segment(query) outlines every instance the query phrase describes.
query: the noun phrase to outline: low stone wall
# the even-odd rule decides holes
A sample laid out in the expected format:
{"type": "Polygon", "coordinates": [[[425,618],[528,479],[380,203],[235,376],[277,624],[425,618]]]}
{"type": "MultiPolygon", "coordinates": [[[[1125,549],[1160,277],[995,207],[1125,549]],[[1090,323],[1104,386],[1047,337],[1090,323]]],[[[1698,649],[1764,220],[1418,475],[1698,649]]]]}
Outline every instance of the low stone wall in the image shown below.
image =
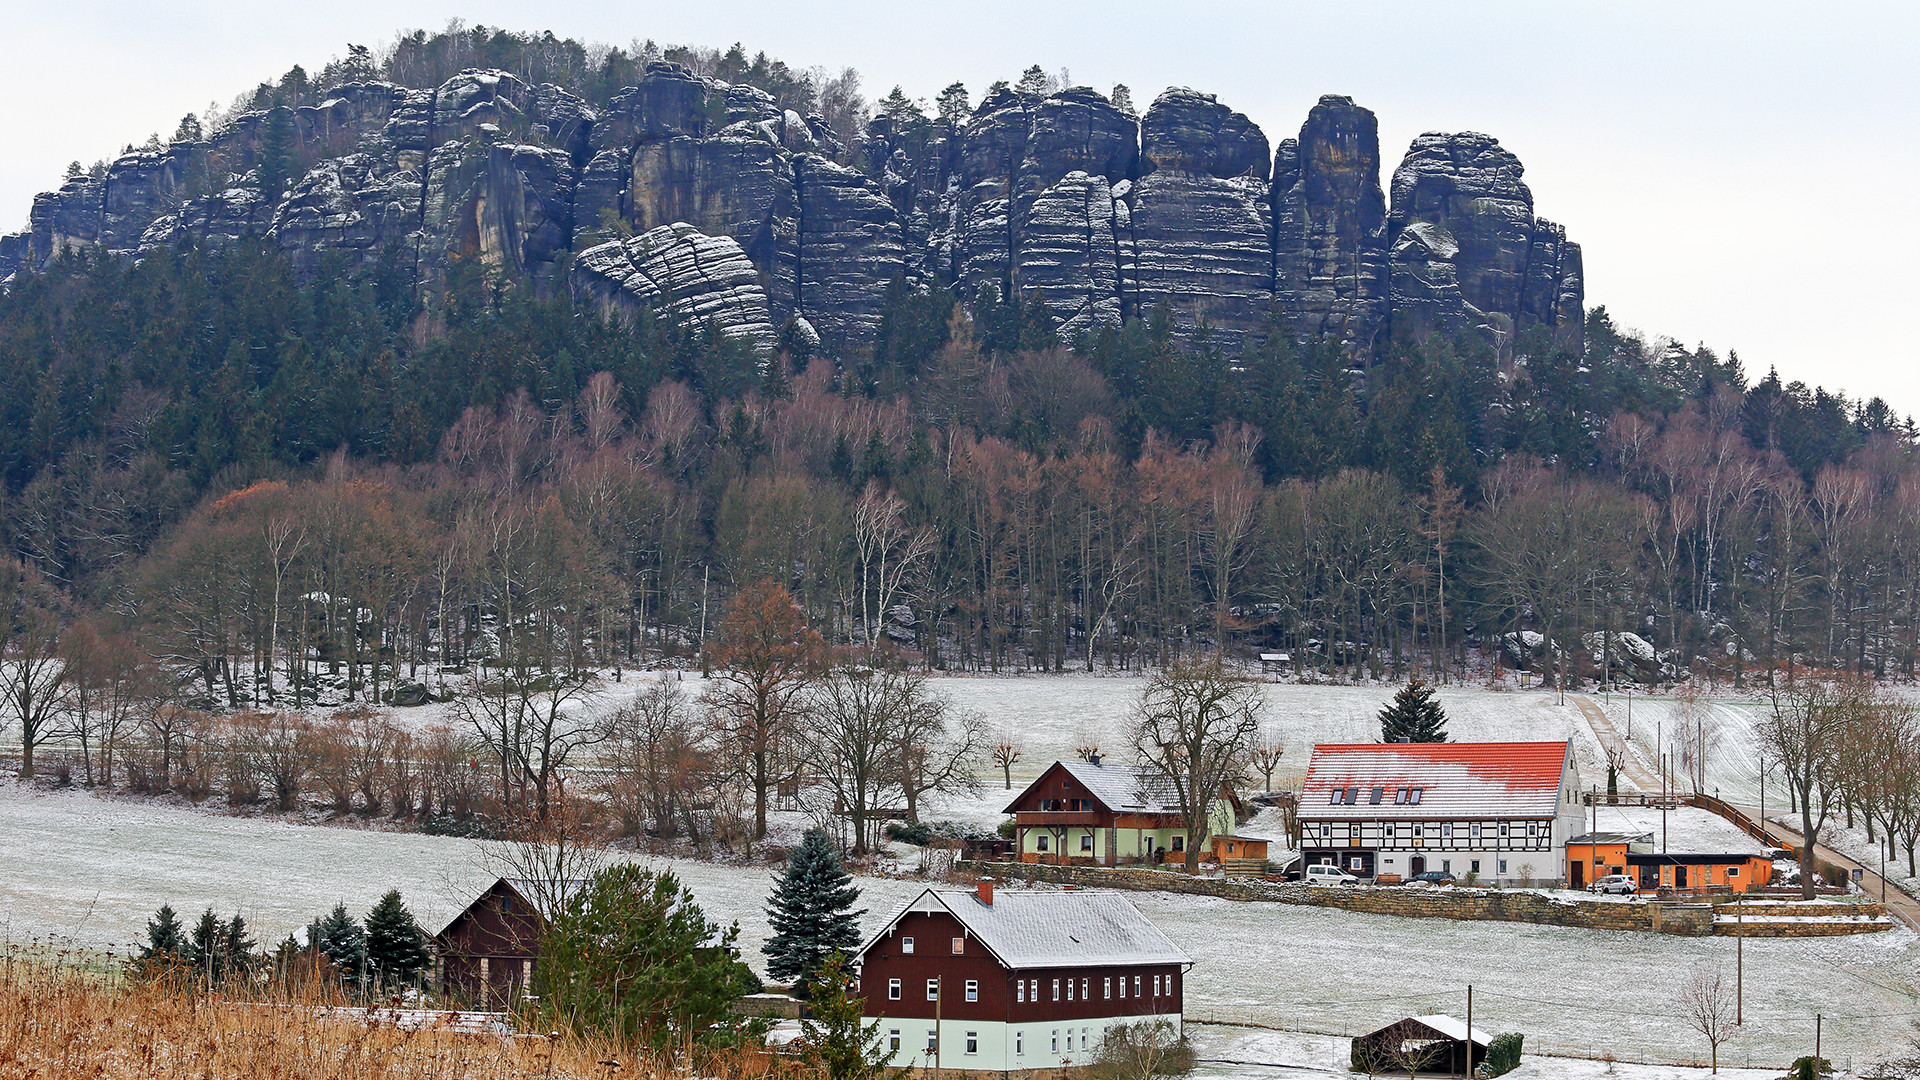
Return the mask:
{"type": "Polygon", "coordinates": [[[1893,923],[1884,917],[1876,919],[1850,919],[1842,921],[1813,922],[1795,921],[1785,919],[1763,920],[1747,919],[1742,923],[1730,922],[1724,916],[1714,923],[1713,935],[1764,938],[1796,938],[1852,935],[1885,931],[1893,928],[1893,923]]]}
{"type": "MultiPolygon", "coordinates": [[[[1113,868],[1006,863],[974,864],[980,872],[1003,878],[1093,887],[1206,895],[1239,901],[1284,903],[1404,917],[1516,922],[1595,929],[1652,932],[1689,936],[1706,936],[1722,932],[1716,924],[1714,906],[1707,903],[1621,902],[1555,897],[1532,891],[1454,888],[1330,887],[1190,877],[1184,874],[1139,868],[1113,868]]],[[[1806,937],[1872,931],[1864,929],[1834,930],[1841,926],[1887,929],[1888,922],[1841,922],[1770,922],[1771,936],[1795,936],[1791,928],[1804,929],[1806,937]]],[[[1882,914],[1863,904],[1835,905],[1843,910],[1816,914],[1853,916],[1882,914]]]]}

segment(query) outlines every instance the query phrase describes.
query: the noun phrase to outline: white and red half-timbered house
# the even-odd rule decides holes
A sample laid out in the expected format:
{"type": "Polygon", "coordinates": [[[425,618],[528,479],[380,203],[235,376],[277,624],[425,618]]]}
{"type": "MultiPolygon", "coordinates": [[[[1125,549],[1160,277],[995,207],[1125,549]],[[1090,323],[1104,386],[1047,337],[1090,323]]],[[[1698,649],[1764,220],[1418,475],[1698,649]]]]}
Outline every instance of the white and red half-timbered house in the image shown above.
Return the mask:
{"type": "Polygon", "coordinates": [[[1363,879],[1404,879],[1429,871],[1446,871],[1463,883],[1552,886],[1566,881],[1566,840],[1583,830],[1578,774],[1570,742],[1325,744],[1315,746],[1297,806],[1305,865],[1332,863],[1363,879]]]}
{"type": "Polygon", "coordinates": [[[890,1066],[1003,1073],[1086,1065],[1095,1061],[1110,1028],[1143,1021],[1166,1020],[1177,1033],[1181,1025],[1184,974],[1192,961],[1123,896],[1074,890],[995,892],[991,881],[982,881],[976,890],[928,889],[896,910],[858,953],[859,983],[867,1024],[881,1028],[890,1066]]]}

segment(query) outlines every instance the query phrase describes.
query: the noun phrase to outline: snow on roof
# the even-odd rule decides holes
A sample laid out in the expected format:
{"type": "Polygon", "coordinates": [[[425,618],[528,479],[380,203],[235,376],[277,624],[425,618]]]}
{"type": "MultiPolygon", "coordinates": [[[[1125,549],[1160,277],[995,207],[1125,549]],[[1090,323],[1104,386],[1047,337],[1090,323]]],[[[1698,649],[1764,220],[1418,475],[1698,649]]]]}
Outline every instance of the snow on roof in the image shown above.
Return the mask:
{"type": "MultiPolygon", "coordinates": [[[[1412,1019],[1442,1034],[1448,1038],[1459,1041],[1466,1041],[1468,1037],[1468,1025],[1463,1021],[1444,1014],[1433,1014],[1413,1017],[1412,1019]]],[[[1472,1041],[1482,1045],[1490,1044],[1492,1036],[1483,1030],[1476,1027],[1472,1029],[1472,1041]]]]}
{"type": "Polygon", "coordinates": [[[895,910],[859,951],[863,957],[910,912],[944,912],[952,915],[1008,969],[1023,969],[1110,965],[1191,964],[1191,959],[1124,897],[1106,892],[999,892],[990,905],[982,903],[974,891],[928,889],[895,910]]]}
{"type": "MultiPolygon", "coordinates": [[[[1062,760],[1056,763],[1109,810],[1114,812],[1133,811],[1165,813],[1179,813],[1181,809],[1178,794],[1172,782],[1163,775],[1141,767],[1126,764],[1062,760]]],[[[1025,794],[1024,790],[1020,796],[1003,811],[1012,814],[1025,794]]]]}
{"type": "Polygon", "coordinates": [[[1511,815],[1552,816],[1558,813],[1563,773],[1571,751],[1571,742],[1320,744],[1314,748],[1298,805],[1301,818],[1433,817],[1437,818],[1511,815]],[[1419,803],[1397,802],[1402,788],[1419,788],[1419,803]],[[1333,802],[1335,790],[1357,789],[1351,801],[1333,802]],[[1373,800],[1374,789],[1381,789],[1379,802],[1373,800]]]}

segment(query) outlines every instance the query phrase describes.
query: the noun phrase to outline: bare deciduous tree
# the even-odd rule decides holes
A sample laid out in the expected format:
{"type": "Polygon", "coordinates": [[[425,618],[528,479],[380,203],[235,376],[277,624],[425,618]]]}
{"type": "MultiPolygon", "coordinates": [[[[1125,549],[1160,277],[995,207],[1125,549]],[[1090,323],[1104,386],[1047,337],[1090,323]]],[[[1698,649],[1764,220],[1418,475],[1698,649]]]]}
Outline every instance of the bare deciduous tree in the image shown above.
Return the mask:
{"type": "Polygon", "coordinates": [[[1181,658],[1149,680],[1134,716],[1132,745],[1149,774],[1174,790],[1185,836],[1185,866],[1188,873],[1197,873],[1201,842],[1208,833],[1213,806],[1235,777],[1251,743],[1258,734],[1262,700],[1252,683],[1227,671],[1218,659],[1181,658]]]}
{"type": "Polygon", "coordinates": [[[990,751],[993,764],[1002,771],[1005,789],[1011,791],[1011,767],[1021,759],[1021,750],[1004,734],[993,746],[990,751]]]}
{"type": "Polygon", "coordinates": [[[1684,1021],[1710,1043],[1712,1070],[1717,1075],[1717,1058],[1720,1047],[1738,1034],[1736,990],[1718,967],[1697,969],[1684,981],[1676,993],[1676,1003],[1684,1021]]]}

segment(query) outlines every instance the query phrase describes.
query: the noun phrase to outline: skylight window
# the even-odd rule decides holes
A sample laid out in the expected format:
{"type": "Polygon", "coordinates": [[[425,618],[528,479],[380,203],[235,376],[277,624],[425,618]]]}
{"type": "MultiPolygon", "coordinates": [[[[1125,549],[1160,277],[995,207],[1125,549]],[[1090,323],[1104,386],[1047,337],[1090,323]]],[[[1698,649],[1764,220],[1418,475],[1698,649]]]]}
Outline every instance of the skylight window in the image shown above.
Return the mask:
{"type": "Polygon", "coordinates": [[[1395,801],[1396,806],[1404,804],[1408,801],[1408,788],[1396,788],[1395,801]]]}
{"type": "Polygon", "coordinates": [[[1384,787],[1376,786],[1371,789],[1369,803],[1376,806],[1382,802],[1384,787]]]}
{"type": "Polygon", "coordinates": [[[1407,800],[1410,805],[1417,805],[1421,803],[1422,794],[1424,789],[1420,787],[1408,788],[1408,798],[1407,800]]]}

